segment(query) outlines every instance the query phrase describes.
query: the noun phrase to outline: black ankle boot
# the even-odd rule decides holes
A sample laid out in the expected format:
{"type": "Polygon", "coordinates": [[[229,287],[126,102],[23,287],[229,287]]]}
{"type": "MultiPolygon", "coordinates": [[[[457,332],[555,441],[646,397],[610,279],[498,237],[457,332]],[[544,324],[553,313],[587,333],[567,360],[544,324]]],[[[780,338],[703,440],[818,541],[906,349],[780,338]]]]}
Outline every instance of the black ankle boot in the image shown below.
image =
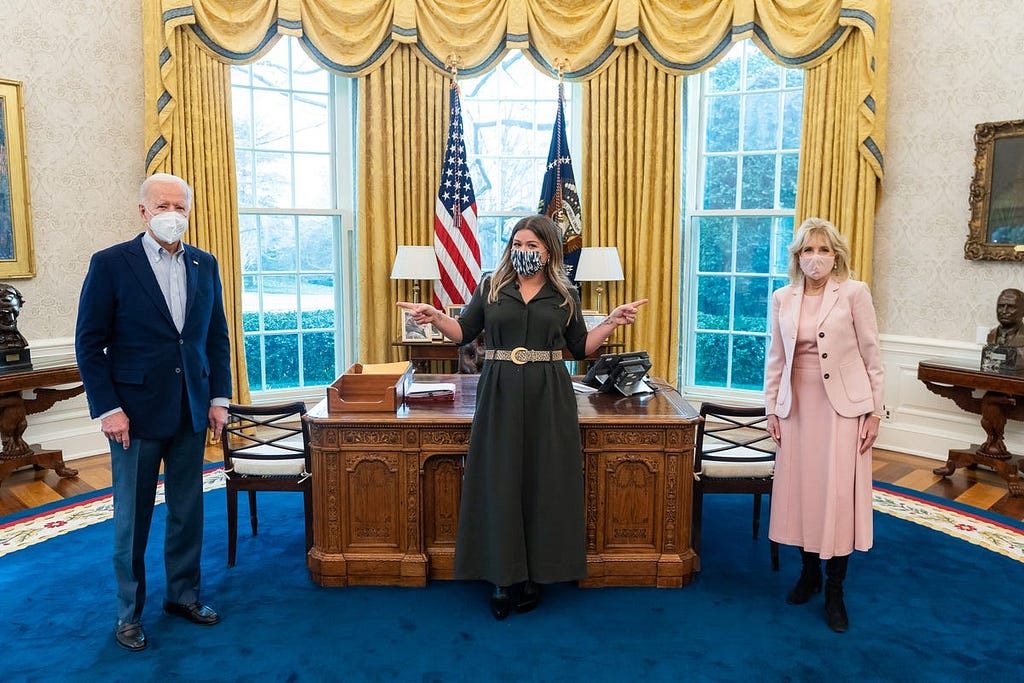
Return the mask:
{"type": "Polygon", "coordinates": [[[787,594],[786,601],[790,604],[803,604],[809,601],[813,594],[821,592],[822,586],[822,576],[820,559],[817,553],[808,552],[801,549],[802,570],[799,578],[793,589],[787,594]]]}
{"type": "Polygon", "coordinates": [[[520,613],[525,613],[531,611],[537,607],[539,603],[541,595],[541,586],[532,581],[528,580],[520,586],[515,603],[515,610],[520,613]]]}
{"type": "Polygon", "coordinates": [[[828,626],[837,633],[843,633],[848,630],[849,622],[843,598],[843,584],[846,574],[849,556],[834,557],[826,561],[825,608],[828,626]]]}
{"type": "Polygon", "coordinates": [[[490,610],[495,619],[499,620],[503,620],[509,615],[510,609],[510,596],[507,587],[495,586],[490,601],[490,610]]]}

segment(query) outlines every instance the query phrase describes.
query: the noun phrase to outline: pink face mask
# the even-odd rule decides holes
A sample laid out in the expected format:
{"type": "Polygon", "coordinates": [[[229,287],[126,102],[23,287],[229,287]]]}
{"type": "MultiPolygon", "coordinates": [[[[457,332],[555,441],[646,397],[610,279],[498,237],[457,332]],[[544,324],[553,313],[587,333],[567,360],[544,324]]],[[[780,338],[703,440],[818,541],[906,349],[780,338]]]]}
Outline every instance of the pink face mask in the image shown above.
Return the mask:
{"type": "Polygon", "coordinates": [[[800,267],[805,276],[813,280],[819,280],[827,276],[833,269],[835,262],[835,256],[815,254],[807,256],[800,255],[800,267]]]}

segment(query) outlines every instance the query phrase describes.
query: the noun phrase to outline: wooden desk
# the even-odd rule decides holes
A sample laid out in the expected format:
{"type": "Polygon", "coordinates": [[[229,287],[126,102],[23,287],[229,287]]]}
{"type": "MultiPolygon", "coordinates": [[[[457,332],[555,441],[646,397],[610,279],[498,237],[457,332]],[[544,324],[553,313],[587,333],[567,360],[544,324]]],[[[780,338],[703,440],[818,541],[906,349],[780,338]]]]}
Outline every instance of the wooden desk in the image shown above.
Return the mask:
{"type": "MultiPolygon", "coordinates": [[[[407,348],[407,360],[413,363],[418,373],[430,373],[430,362],[439,361],[445,362],[447,371],[453,373],[458,372],[458,350],[461,344],[445,340],[441,342],[416,342],[394,341],[393,346],[407,348]]],[[[618,342],[611,342],[603,345],[595,352],[582,361],[583,366],[581,370],[585,372],[585,364],[597,360],[602,354],[621,352],[624,348],[624,343],[618,342]]],[[[565,350],[562,357],[568,362],[576,360],[565,350]]]]}
{"type": "Polygon", "coordinates": [[[1024,457],[1010,453],[1004,444],[1004,432],[1007,419],[1024,420],[1024,372],[1010,373],[999,373],[980,370],[980,363],[972,364],[928,360],[919,362],[918,377],[930,391],[954,401],[961,409],[981,415],[981,425],[987,437],[983,444],[972,444],[968,449],[950,449],[946,464],[932,472],[943,477],[953,474],[958,467],[974,468],[979,464],[991,467],[1006,480],[1010,494],[1014,496],[1024,495],[1024,484],[1020,473],[1024,471],[1024,457]],[[986,393],[980,398],[974,398],[974,390],[981,390],[986,393]]]}
{"type": "MultiPolygon", "coordinates": [[[[325,400],[313,408],[305,418],[310,426],[312,450],[314,544],[307,557],[312,581],[324,586],[371,585],[424,586],[429,579],[452,579],[464,460],[474,411],[477,375],[434,375],[417,379],[456,383],[455,402],[405,405],[395,413],[360,413],[328,414],[325,400]]],[[[658,380],[656,394],[628,398],[610,394],[577,395],[583,449],[588,576],[582,586],[644,586],[679,587],[688,583],[699,566],[691,545],[691,498],[694,439],[699,414],[670,386],[658,380]]]]}
{"type": "Polygon", "coordinates": [[[15,469],[29,464],[52,469],[61,477],[77,477],[77,470],[65,466],[62,451],[42,449],[38,444],[29,445],[21,438],[27,427],[27,415],[43,412],[59,401],[81,394],[85,390],[83,385],[66,389],[44,388],[49,386],[81,382],[75,361],[45,362],[35,362],[32,369],[0,374],[0,433],[4,450],[0,454],[0,483],[15,469]],[[35,398],[25,399],[22,395],[22,391],[34,391],[35,398]]]}

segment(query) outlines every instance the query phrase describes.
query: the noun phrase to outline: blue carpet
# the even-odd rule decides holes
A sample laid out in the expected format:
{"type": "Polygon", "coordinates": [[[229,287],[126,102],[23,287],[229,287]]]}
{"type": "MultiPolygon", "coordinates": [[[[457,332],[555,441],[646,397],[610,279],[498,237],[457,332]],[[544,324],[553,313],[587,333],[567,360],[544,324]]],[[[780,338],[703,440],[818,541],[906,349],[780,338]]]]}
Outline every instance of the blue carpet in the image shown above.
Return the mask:
{"type": "Polygon", "coordinates": [[[749,538],[749,498],[713,495],[706,498],[703,569],[695,582],[680,590],[644,588],[579,589],[569,585],[550,586],[538,611],[496,623],[486,608],[487,587],[479,583],[433,582],[425,590],[380,587],[322,588],[310,582],[302,554],[301,497],[287,494],[261,494],[260,536],[240,535],[237,566],[227,569],[224,491],[208,492],[203,598],[223,614],[220,626],[199,627],[160,612],[163,588],[162,563],[163,507],[155,517],[149,556],[149,596],[143,620],[151,645],[142,653],[127,653],[113,642],[114,585],[110,555],[112,523],[100,523],[0,558],[0,677],[5,681],[481,681],[717,681],[740,680],[926,681],[1020,679],[1021,669],[1017,629],[1024,606],[1024,564],[914,524],[876,513],[875,549],[852,557],[846,595],[852,630],[840,636],[826,628],[821,595],[801,607],[783,601],[800,568],[796,550],[783,548],[781,573],[770,571],[767,540],[749,538]]]}

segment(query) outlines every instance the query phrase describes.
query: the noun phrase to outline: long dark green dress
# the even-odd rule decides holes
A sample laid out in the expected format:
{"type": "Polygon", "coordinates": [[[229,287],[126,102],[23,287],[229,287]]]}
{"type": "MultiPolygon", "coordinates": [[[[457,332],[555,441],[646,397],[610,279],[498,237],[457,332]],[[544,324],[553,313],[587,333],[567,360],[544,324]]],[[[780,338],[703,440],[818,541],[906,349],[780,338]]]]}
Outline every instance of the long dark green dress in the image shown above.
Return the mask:
{"type": "MultiPolygon", "coordinates": [[[[528,579],[541,583],[575,580],[586,577],[584,498],[582,458],[576,399],[564,361],[517,364],[507,361],[486,360],[482,367],[463,484],[454,569],[457,579],[483,579],[504,587],[528,579]]],[[[459,318],[464,340],[474,339],[483,329],[486,349],[568,350],[576,359],[585,357],[586,330],[576,297],[576,314],[571,320],[561,295],[550,281],[526,304],[515,285],[505,286],[494,304],[486,302],[489,281],[485,279],[459,318]]]]}

